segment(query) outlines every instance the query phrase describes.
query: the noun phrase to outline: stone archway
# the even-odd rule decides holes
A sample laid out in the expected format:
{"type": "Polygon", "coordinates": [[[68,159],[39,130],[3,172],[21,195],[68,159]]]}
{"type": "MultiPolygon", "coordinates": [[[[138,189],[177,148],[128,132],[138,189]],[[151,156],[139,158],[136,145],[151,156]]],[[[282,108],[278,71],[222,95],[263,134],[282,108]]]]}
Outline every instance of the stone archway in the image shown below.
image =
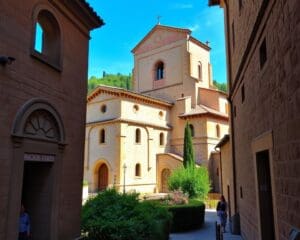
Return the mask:
{"type": "Polygon", "coordinates": [[[165,193],[169,192],[168,185],[168,178],[170,177],[171,173],[170,169],[166,168],[164,168],[161,173],[161,192],[165,193]]]}
{"type": "Polygon", "coordinates": [[[57,239],[58,217],[58,199],[60,180],[60,173],[62,166],[62,154],[64,147],[64,142],[65,136],[63,124],[59,114],[53,106],[45,100],[39,99],[32,99],[23,105],[18,112],[14,121],[12,131],[13,155],[12,163],[14,168],[11,178],[11,187],[9,209],[8,225],[10,228],[8,231],[8,239],[17,239],[18,225],[18,219],[21,202],[23,202],[30,215],[31,221],[32,234],[34,239],[47,240],[57,239]]]}
{"type": "Polygon", "coordinates": [[[106,189],[108,186],[108,168],[106,164],[104,163],[102,164],[101,164],[98,170],[98,191],[102,191],[106,189]]]}

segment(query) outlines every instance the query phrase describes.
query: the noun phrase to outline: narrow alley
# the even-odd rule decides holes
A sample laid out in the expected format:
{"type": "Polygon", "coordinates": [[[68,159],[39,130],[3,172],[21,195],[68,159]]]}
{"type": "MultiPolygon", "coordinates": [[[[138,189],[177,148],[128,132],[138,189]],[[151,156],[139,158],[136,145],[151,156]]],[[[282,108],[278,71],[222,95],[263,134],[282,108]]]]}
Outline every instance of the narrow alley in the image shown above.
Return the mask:
{"type": "MultiPolygon", "coordinates": [[[[217,215],[215,210],[206,210],[205,217],[205,223],[203,227],[201,229],[189,232],[172,234],[170,236],[170,240],[214,240],[216,239],[215,234],[215,222],[218,220],[217,215]]],[[[226,233],[223,234],[224,240],[242,240],[241,236],[237,235],[232,235],[229,230],[229,225],[227,225],[226,233]]]]}

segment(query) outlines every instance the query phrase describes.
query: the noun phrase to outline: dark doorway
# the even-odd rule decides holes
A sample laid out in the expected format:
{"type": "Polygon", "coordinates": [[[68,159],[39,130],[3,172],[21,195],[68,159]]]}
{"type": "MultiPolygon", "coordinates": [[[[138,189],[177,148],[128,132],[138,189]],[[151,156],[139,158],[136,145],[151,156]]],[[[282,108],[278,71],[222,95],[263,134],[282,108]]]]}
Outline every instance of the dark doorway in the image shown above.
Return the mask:
{"type": "Polygon", "coordinates": [[[53,163],[35,162],[25,161],[24,166],[23,184],[22,195],[22,200],[26,209],[29,214],[31,222],[31,226],[32,238],[40,240],[46,240],[50,239],[50,233],[52,202],[53,173],[53,163]]]}
{"type": "Polygon", "coordinates": [[[107,164],[102,164],[99,169],[98,174],[98,190],[101,191],[105,190],[107,188],[108,184],[108,169],[106,165],[107,164]]]}
{"type": "Polygon", "coordinates": [[[270,171],[269,154],[268,150],[260,152],[256,153],[257,174],[258,184],[259,206],[260,213],[261,235],[261,239],[275,239],[274,226],[273,206],[272,195],[271,176],[270,171]]]}

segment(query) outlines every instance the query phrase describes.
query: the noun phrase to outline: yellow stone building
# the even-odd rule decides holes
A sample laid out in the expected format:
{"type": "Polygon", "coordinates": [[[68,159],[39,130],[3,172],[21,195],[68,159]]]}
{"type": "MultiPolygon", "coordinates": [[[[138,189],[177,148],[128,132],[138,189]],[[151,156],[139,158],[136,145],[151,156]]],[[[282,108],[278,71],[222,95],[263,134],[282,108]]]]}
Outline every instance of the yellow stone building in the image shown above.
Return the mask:
{"type": "Polygon", "coordinates": [[[196,163],[207,166],[215,146],[228,131],[227,95],[213,87],[212,68],[210,61],[210,47],[191,36],[191,31],[187,29],[156,25],[137,45],[132,51],[134,58],[133,83],[134,87],[133,91],[107,86],[99,86],[88,95],[87,103],[86,135],[84,173],[85,178],[89,183],[90,192],[94,192],[113,186],[121,191],[154,192],[168,192],[167,179],[171,172],[182,164],[184,129],[186,122],[189,121],[192,131],[196,163]]]}

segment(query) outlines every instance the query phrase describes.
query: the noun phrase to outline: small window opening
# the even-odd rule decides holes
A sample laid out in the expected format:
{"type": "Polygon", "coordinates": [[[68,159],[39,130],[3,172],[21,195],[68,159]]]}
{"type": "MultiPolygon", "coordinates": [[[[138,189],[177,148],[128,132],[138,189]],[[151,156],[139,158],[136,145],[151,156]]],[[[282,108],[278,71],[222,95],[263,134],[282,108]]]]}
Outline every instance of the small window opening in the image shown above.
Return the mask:
{"type": "Polygon", "coordinates": [[[218,123],[216,126],[216,135],[219,139],[220,137],[220,127],[218,123]]]}
{"type": "Polygon", "coordinates": [[[202,81],[202,67],[201,62],[199,62],[198,69],[198,77],[199,81],[202,81]]]}
{"type": "Polygon", "coordinates": [[[164,134],[162,133],[160,133],[159,138],[159,142],[160,146],[164,145],[164,134]]]}
{"type": "Polygon", "coordinates": [[[164,115],[162,111],[159,111],[159,116],[161,119],[164,115]]]}
{"type": "Polygon", "coordinates": [[[140,177],[141,175],[141,166],[138,162],[138,164],[136,164],[135,169],[135,175],[136,177],[140,177]]]}
{"type": "Polygon", "coordinates": [[[267,60],[267,52],[266,41],[265,38],[261,44],[259,51],[260,55],[260,68],[262,69],[265,64],[265,63],[267,60]]]}
{"type": "Polygon", "coordinates": [[[101,108],[101,112],[104,113],[107,111],[107,106],[106,105],[102,105],[101,108]]]}
{"type": "Polygon", "coordinates": [[[38,22],[36,25],[35,43],[35,47],[34,45],[35,52],[36,51],[40,53],[42,53],[43,45],[43,30],[40,24],[38,22]]]}
{"type": "Polygon", "coordinates": [[[164,63],[162,62],[158,62],[156,66],[156,80],[159,80],[164,78],[164,63]]]}
{"type": "Polygon", "coordinates": [[[102,129],[100,131],[100,143],[105,143],[105,131],[106,130],[102,129]]]}
{"type": "Polygon", "coordinates": [[[137,128],[135,134],[135,141],[136,143],[140,143],[141,141],[141,132],[139,128],[137,128]]]}
{"type": "Polygon", "coordinates": [[[138,105],[134,105],[133,107],[133,111],[136,112],[139,110],[139,106],[138,105]]]}
{"type": "Polygon", "coordinates": [[[240,198],[243,199],[243,189],[241,185],[240,188],[240,198]]]}
{"type": "Polygon", "coordinates": [[[191,132],[191,136],[194,137],[195,136],[194,127],[192,124],[189,124],[189,125],[191,132]]]}

